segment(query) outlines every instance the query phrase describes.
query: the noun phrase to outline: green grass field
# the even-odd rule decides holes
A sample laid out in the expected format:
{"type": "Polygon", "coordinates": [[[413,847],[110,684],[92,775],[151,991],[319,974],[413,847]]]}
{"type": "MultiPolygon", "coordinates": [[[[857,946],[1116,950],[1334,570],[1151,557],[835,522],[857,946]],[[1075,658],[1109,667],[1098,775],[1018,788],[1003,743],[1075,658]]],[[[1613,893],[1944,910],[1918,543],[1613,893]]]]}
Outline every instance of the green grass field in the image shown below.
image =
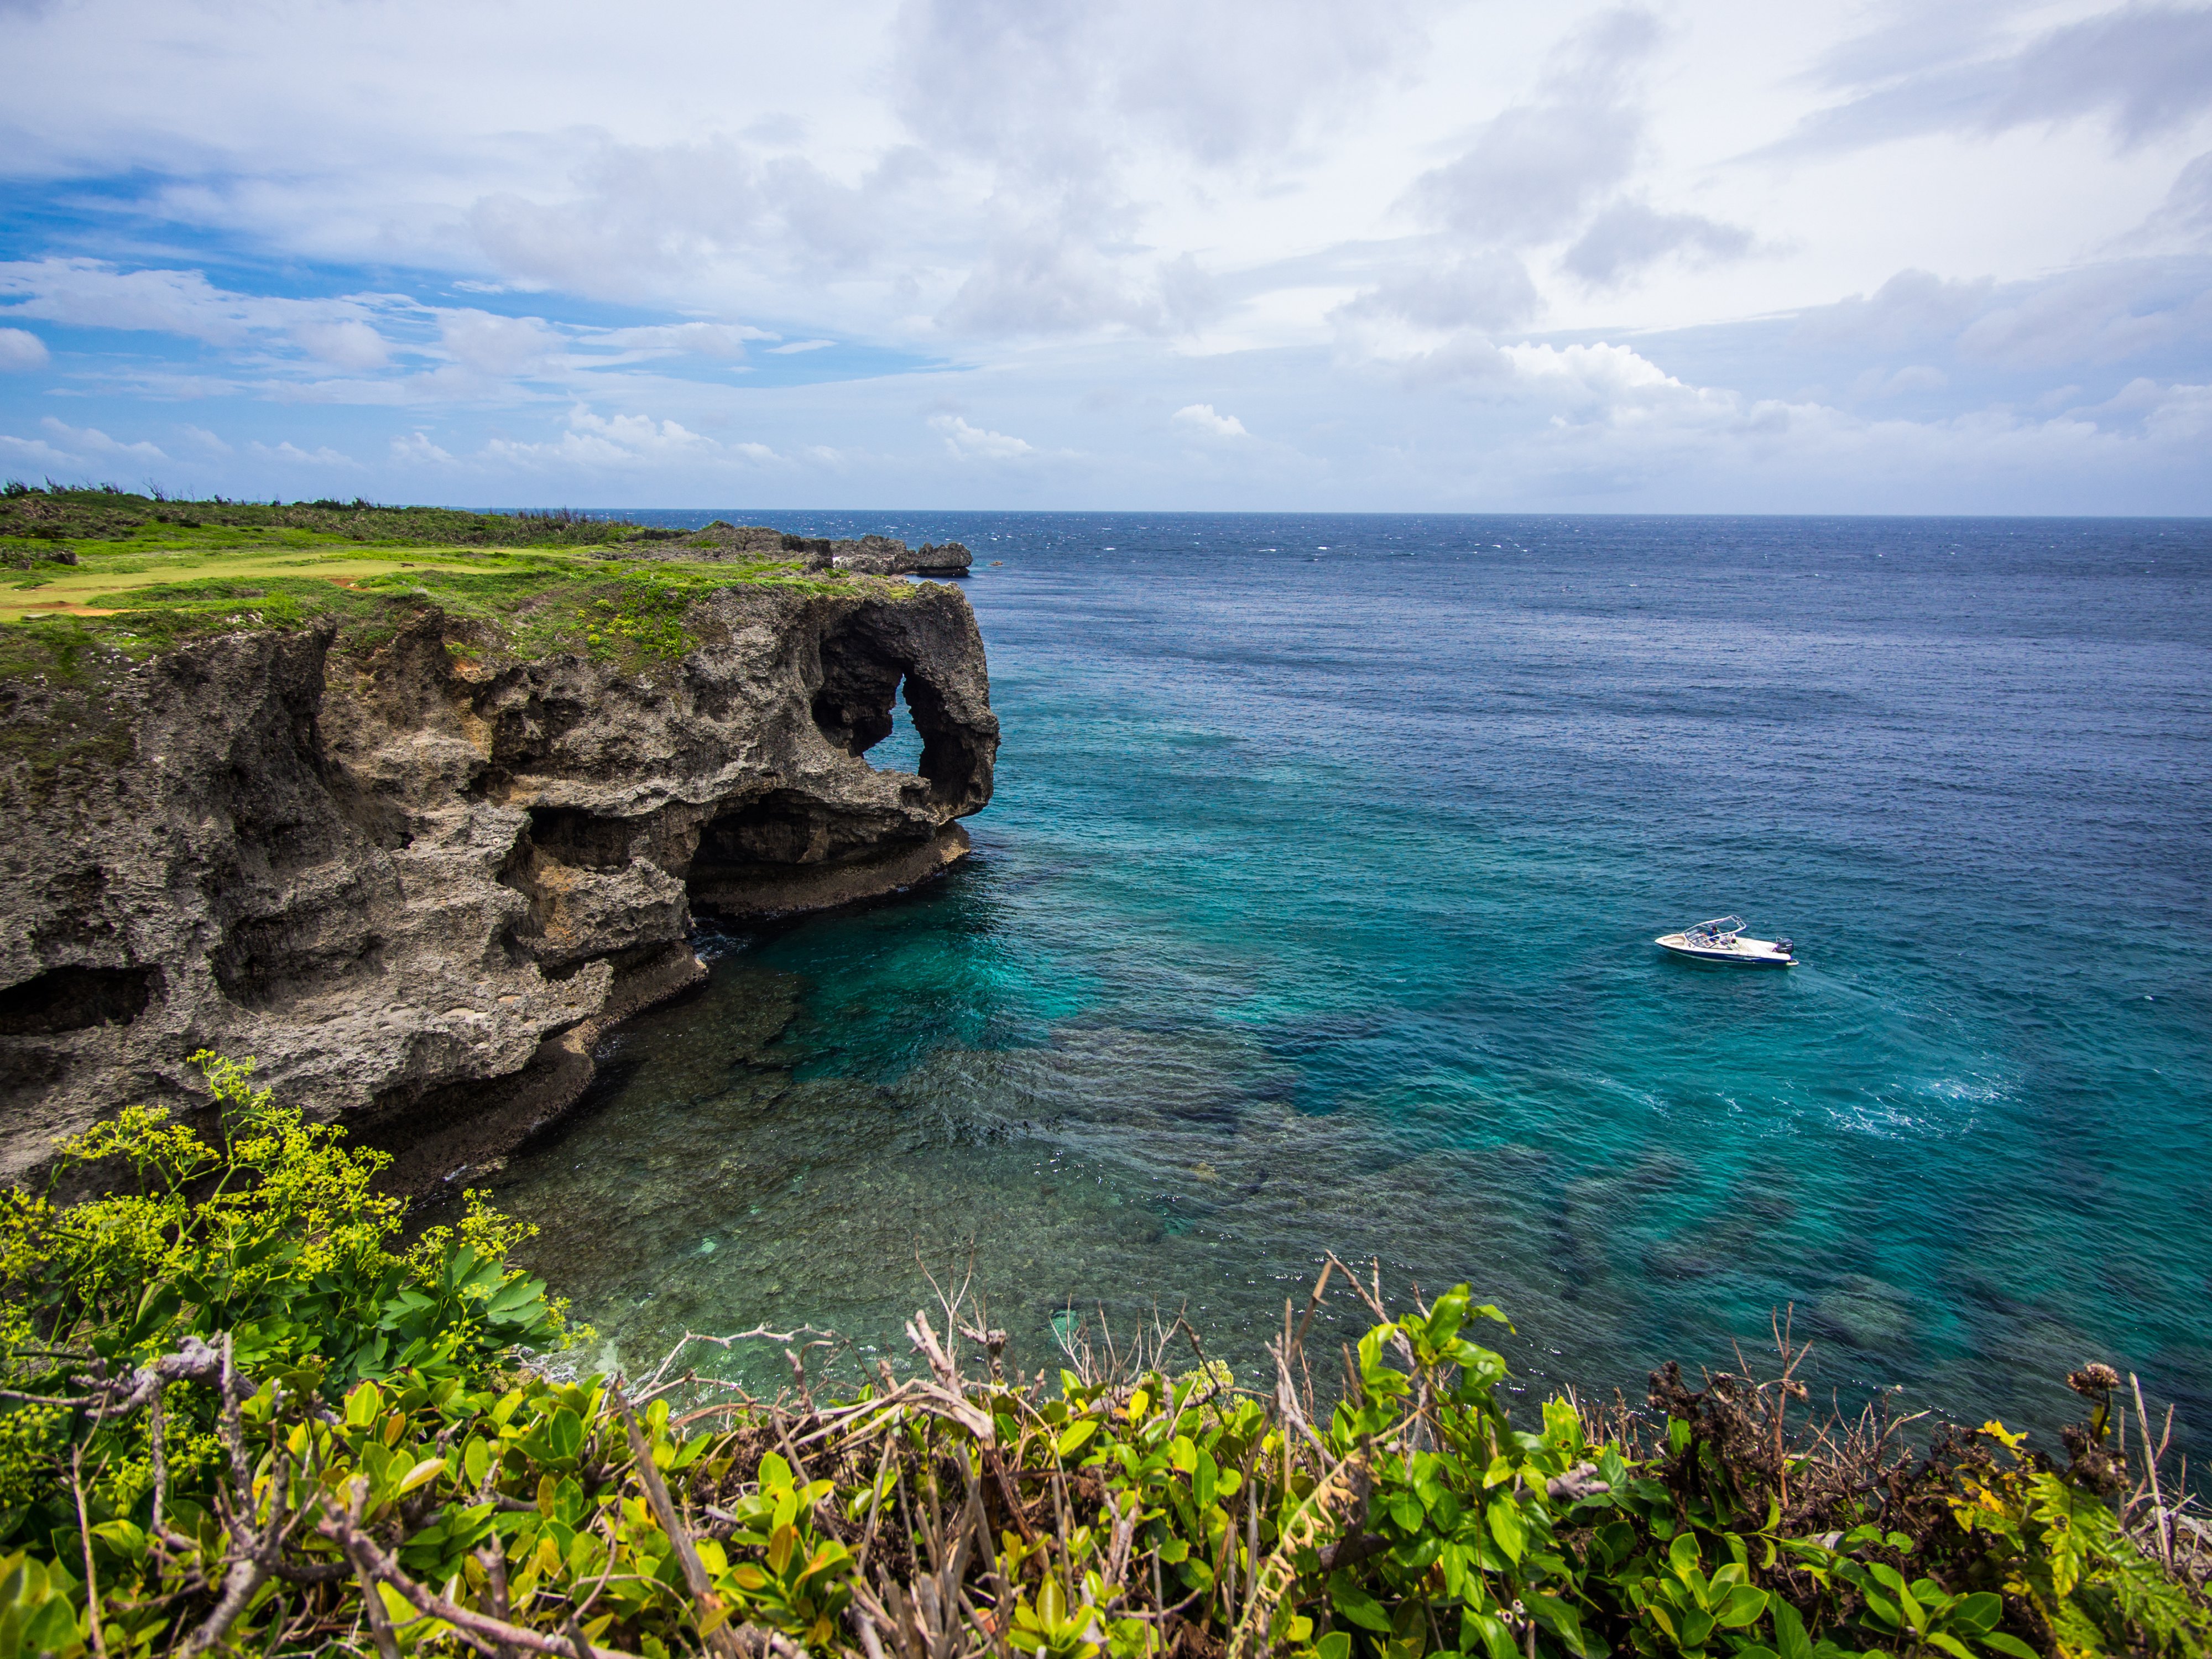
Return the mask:
{"type": "MultiPolygon", "coordinates": [[[[460,572],[501,556],[461,549],[364,547],[339,544],[222,546],[149,539],[124,551],[79,548],[76,567],[42,562],[0,580],[0,622],[46,613],[106,614],[146,602],[149,591],[187,583],[209,581],[238,586],[285,577],[319,580],[347,588],[416,568],[460,572]]],[[[533,561],[562,558],[584,563],[573,556],[534,555],[533,561]]]]}
{"type": "Polygon", "coordinates": [[[685,618],[702,593],[747,585],[811,592],[912,593],[906,581],[805,570],[799,560],[666,557],[678,532],[572,515],[488,515],[439,509],[167,501],[109,490],[34,490],[11,484],[0,497],[0,688],[29,679],[77,690],[93,701],[107,674],[198,637],[247,629],[337,624],[340,650],[371,649],[432,606],[448,619],[448,643],[474,660],[532,659],[568,651],[644,672],[673,662],[697,642],[685,618]]]}

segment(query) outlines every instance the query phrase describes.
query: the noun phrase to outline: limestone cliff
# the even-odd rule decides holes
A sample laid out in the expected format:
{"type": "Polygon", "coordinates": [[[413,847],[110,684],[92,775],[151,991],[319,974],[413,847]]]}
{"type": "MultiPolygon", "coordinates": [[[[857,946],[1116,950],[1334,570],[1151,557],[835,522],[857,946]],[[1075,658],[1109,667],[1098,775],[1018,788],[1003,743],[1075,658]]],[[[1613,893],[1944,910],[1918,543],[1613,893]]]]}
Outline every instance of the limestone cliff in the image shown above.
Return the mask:
{"type": "Polygon", "coordinates": [[[339,635],[336,623],[222,633],[122,667],[83,708],[42,682],[12,688],[10,730],[100,728],[94,761],[6,775],[10,834],[0,856],[0,1155],[10,1176],[34,1170],[58,1135],[139,1099],[191,1103],[186,1054],[202,1046],[258,1060],[261,1080],[403,1151],[403,1184],[422,1185],[504,1146],[574,1099],[591,1077],[590,1048],[608,1023],[701,975],[687,939],[696,912],[749,919],[842,902],[912,884],[961,855],[968,842],[956,821],[988,801],[998,738],[979,633],[965,599],[951,586],[877,582],[842,592],[738,585],[700,598],[685,618],[695,647],[647,672],[570,653],[530,660],[474,651],[469,626],[426,605],[376,644],[339,635]],[[925,744],[917,775],[872,769],[864,753],[892,729],[893,699],[902,692],[925,744]]]}

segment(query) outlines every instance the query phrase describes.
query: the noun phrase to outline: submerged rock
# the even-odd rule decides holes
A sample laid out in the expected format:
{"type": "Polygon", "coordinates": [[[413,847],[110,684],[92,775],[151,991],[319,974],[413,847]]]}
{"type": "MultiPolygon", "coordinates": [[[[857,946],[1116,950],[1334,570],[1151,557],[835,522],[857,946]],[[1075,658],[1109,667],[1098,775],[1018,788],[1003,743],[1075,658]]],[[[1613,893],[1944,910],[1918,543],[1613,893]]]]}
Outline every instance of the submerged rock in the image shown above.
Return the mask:
{"type": "MultiPolygon", "coordinates": [[[[258,1060],[258,1077],[293,1101],[406,1151],[402,1185],[492,1158],[574,1100],[592,1076],[592,1047],[611,1022],[695,983],[704,973],[687,941],[696,913],[744,920],[844,902],[911,885],[960,857],[969,844],[957,821],[989,801],[998,734],[975,617],[952,587],[860,585],[848,595],[737,585],[698,599],[687,618],[698,647],[645,675],[570,653],[497,665],[473,661],[471,626],[426,605],[374,647],[342,645],[333,626],[227,633],[118,669],[104,696],[107,762],[42,771],[19,759],[0,778],[12,833],[0,862],[0,1161],[20,1177],[50,1157],[52,1140],[137,1100],[197,1103],[186,1054],[201,1046],[258,1060]],[[917,774],[875,770],[863,756],[892,729],[892,702],[902,691],[924,745],[917,774]]],[[[70,689],[18,685],[8,720],[19,732],[63,721],[70,689]]]]}

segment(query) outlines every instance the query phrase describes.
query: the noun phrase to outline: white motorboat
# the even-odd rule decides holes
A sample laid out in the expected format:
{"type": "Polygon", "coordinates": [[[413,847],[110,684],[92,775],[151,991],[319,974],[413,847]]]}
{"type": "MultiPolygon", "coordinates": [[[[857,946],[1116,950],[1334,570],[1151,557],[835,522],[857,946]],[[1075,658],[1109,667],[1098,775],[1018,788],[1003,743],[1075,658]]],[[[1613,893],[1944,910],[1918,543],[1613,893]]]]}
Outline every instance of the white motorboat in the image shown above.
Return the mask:
{"type": "Polygon", "coordinates": [[[1725,916],[1697,924],[1674,933],[1660,936],[1654,942],[1673,953],[1696,960],[1741,966],[1788,968],[1796,965],[1791,939],[1764,940],[1744,937],[1741,931],[1747,924],[1739,917],[1725,916]]]}

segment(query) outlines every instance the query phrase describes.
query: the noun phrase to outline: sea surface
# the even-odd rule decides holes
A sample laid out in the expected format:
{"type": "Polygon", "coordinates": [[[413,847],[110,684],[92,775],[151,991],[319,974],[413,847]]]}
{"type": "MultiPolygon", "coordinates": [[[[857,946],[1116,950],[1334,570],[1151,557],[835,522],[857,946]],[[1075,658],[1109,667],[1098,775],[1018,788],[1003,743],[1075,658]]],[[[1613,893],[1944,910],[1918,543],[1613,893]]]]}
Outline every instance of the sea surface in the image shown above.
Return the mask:
{"type": "MultiPolygon", "coordinates": [[[[635,516],[967,543],[1004,744],[971,860],[924,890],[848,912],[702,940],[712,982],[619,1031],[585,1108],[495,1178],[498,1200],[544,1228],[528,1255],[598,1330],[605,1358],[650,1363],[680,1334],[809,1323],[886,1352],[937,1277],[971,1273],[1027,1369],[1056,1364],[1055,1333],[1079,1316],[1121,1334],[1184,1313],[1211,1352],[1264,1383],[1262,1344],[1331,1251],[1378,1269],[1392,1297],[1468,1280],[1515,1322],[1500,1338],[1527,1388],[1640,1392],[1656,1364],[1734,1367],[1788,1316],[1824,1395],[2049,1430],[2072,1414],[2063,1372],[2094,1358],[2131,1370],[2212,1444],[2212,521],[800,513],[726,509],[635,516]],[[1784,973],[1705,969],[1666,957],[1652,936],[1727,911],[1796,942],[1802,966],[1784,973]]],[[[872,764],[910,769],[917,749],[904,709],[872,764]]]]}

